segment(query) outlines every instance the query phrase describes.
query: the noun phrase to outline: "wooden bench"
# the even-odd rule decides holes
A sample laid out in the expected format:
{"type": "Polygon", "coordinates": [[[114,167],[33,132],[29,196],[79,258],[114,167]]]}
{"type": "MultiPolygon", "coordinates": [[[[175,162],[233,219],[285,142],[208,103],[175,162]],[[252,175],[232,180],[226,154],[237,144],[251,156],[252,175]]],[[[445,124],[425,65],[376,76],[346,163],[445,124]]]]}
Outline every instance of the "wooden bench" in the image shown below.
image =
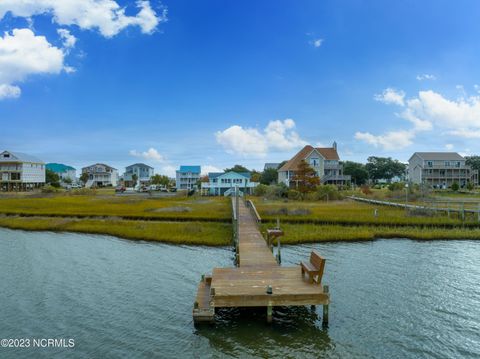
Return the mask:
{"type": "Polygon", "coordinates": [[[326,260],[319,255],[316,251],[312,251],[311,253],[309,262],[305,262],[303,261],[300,263],[302,272],[302,278],[307,272],[309,276],[309,282],[312,283],[316,282],[317,284],[321,284],[321,281],[323,274],[326,260]]]}

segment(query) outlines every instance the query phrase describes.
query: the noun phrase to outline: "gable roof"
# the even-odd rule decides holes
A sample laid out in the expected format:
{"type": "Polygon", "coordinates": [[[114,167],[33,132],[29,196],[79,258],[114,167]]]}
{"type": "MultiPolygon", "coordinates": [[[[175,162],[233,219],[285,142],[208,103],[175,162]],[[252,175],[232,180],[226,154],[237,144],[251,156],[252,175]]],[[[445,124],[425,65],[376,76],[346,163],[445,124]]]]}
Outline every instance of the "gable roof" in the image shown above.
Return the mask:
{"type": "Polygon", "coordinates": [[[466,159],[459,154],[455,152],[416,152],[411,156],[418,155],[421,159],[426,160],[433,160],[431,161],[438,160],[454,160],[461,161],[466,159]]]}
{"type": "Polygon", "coordinates": [[[317,151],[324,159],[329,160],[339,160],[338,152],[334,147],[328,148],[315,148],[311,145],[307,145],[300,150],[297,154],[280,168],[279,171],[294,171],[298,169],[298,166],[302,160],[305,160],[313,151],[317,151]]]}
{"type": "Polygon", "coordinates": [[[107,169],[116,170],[117,170],[117,169],[108,165],[101,163],[98,163],[82,168],[82,171],[92,167],[99,166],[103,166],[107,168],[107,169]]]}
{"type": "Polygon", "coordinates": [[[201,166],[195,166],[197,165],[192,166],[189,165],[185,166],[180,166],[180,170],[179,168],[178,172],[183,172],[200,173],[201,171],[201,166]]]}
{"type": "Polygon", "coordinates": [[[264,170],[269,169],[278,169],[278,168],[280,164],[281,163],[265,163],[264,168],[264,170]]]}
{"type": "Polygon", "coordinates": [[[46,163],[46,168],[56,173],[62,173],[66,172],[70,170],[76,170],[76,169],[70,166],[62,164],[56,163],[48,163],[47,165],[46,163]]]}
{"type": "Polygon", "coordinates": [[[19,152],[5,151],[3,151],[0,155],[0,161],[3,162],[12,162],[12,158],[4,158],[3,154],[9,154],[14,157],[15,157],[14,161],[17,162],[43,163],[41,164],[45,163],[44,162],[36,157],[31,155],[19,152]]]}
{"type": "Polygon", "coordinates": [[[250,180],[251,176],[250,172],[241,172],[229,171],[227,172],[212,172],[208,174],[209,181],[210,180],[211,180],[222,176],[230,173],[234,173],[246,178],[250,180]]]}
{"type": "Polygon", "coordinates": [[[137,163],[130,165],[126,167],[126,169],[137,166],[138,167],[147,167],[151,169],[152,169],[154,168],[150,166],[143,163],[137,163]]]}

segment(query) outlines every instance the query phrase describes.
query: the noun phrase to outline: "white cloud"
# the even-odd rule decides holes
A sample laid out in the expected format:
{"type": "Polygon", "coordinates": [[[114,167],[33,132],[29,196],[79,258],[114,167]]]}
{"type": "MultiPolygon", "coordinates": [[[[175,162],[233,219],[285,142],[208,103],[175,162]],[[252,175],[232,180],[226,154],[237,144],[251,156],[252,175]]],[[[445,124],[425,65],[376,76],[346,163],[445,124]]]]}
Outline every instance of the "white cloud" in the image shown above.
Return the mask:
{"type": "Polygon", "coordinates": [[[48,14],[52,15],[53,21],[62,26],[76,25],[83,29],[98,29],[103,36],[108,37],[114,36],[127,27],[132,26],[138,26],[142,32],[148,34],[153,32],[160,22],[166,21],[166,9],[163,9],[160,14],[156,13],[151,6],[150,1],[142,0],[136,1],[136,5],[138,12],[132,16],[126,15],[126,8],[121,6],[114,0],[2,0],[0,3],[0,20],[4,17],[7,12],[11,12],[13,16],[29,18],[35,15],[48,14]]]}
{"type": "Polygon", "coordinates": [[[391,131],[386,133],[382,135],[374,135],[368,132],[357,132],[355,135],[355,139],[363,141],[376,147],[381,147],[386,150],[396,150],[401,149],[407,147],[413,143],[412,141],[415,135],[414,131],[402,130],[397,131],[391,131]]]}
{"type": "Polygon", "coordinates": [[[43,74],[57,74],[63,71],[68,71],[68,67],[64,66],[64,52],[60,49],[50,44],[44,36],[37,36],[29,29],[15,29],[10,32],[5,32],[3,37],[0,36],[0,98],[15,98],[20,96],[21,90],[16,83],[23,81],[28,75],[43,74]]]}
{"type": "Polygon", "coordinates": [[[416,76],[416,78],[418,81],[429,80],[436,80],[436,76],[435,76],[431,74],[420,74],[416,76]]]}
{"type": "Polygon", "coordinates": [[[454,149],[454,145],[452,144],[446,144],[445,147],[446,150],[451,151],[454,149]]]}
{"type": "Polygon", "coordinates": [[[166,165],[160,168],[160,174],[165,175],[171,178],[175,178],[176,176],[176,167],[175,167],[171,165],[166,165]]]}
{"type": "Polygon", "coordinates": [[[0,100],[8,98],[16,98],[20,97],[21,93],[21,89],[17,86],[15,86],[7,84],[0,84],[0,100]]]}
{"type": "Polygon", "coordinates": [[[204,165],[200,167],[202,168],[201,169],[202,175],[208,175],[208,173],[213,172],[223,172],[223,170],[219,168],[212,165],[204,165]]]}
{"type": "MultiPolygon", "coordinates": [[[[382,135],[373,135],[367,132],[357,132],[355,138],[366,142],[375,146],[380,146],[386,149],[395,149],[405,147],[412,143],[418,132],[423,131],[441,130],[443,133],[453,136],[471,139],[480,138],[480,96],[461,97],[455,100],[451,100],[436,92],[430,90],[419,92],[417,97],[405,101],[403,92],[401,98],[405,110],[401,113],[398,116],[412,123],[414,128],[407,130],[392,131],[382,135]]],[[[382,102],[390,103],[387,100],[382,102]]]]}
{"type": "Polygon", "coordinates": [[[164,162],[165,160],[164,156],[159,153],[155,148],[150,148],[146,151],[142,152],[140,152],[136,150],[130,150],[129,153],[132,156],[158,162],[164,162]]]}
{"type": "Polygon", "coordinates": [[[317,39],[316,39],[311,42],[314,47],[317,48],[318,48],[323,44],[324,40],[324,39],[319,38],[317,39]]]}
{"type": "Polygon", "coordinates": [[[386,104],[393,104],[401,106],[404,106],[404,102],[405,94],[403,91],[399,91],[393,88],[387,88],[380,94],[375,94],[374,96],[374,100],[385,103],[386,104]]]}
{"type": "Polygon", "coordinates": [[[236,125],[229,127],[223,131],[219,131],[215,134],[217,142],[224,147],[227,152],[232,154],[247,155],[262,157],[266,156],[267,152],[271,150],[286,151],[304,146],[306,142],[300,138],[298,134],[294,131],[295,123],[292,119],[287,119],[283,121],[279,120],[271,121],[263,131],[253,128],[246,128],[236,125]]]}
{"type": "Polygon", "coordinates": [[[75,36],[71,34],[69,30],[67,29],[57,29],[57,32],[63,41],[63,45],[66,50],[72,49],[75,45],[77,40],[75,36]]]}

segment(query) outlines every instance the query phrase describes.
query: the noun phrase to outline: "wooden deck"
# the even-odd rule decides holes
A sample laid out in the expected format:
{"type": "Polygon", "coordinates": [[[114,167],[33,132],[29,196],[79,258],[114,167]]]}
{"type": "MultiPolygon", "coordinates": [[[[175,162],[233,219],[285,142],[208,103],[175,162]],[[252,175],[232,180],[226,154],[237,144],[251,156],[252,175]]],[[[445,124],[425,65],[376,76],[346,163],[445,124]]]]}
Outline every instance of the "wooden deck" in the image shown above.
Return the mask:
{"type": "Polygon", "coordinates": [[[329,293],[320,284],[312,283],[302,276],[301,266],[281,267],[277,262],[261,233],[258,227],[257,220],[245,203],[243,199],[239,199],[238,207],[238,213],[235,213],[235,200],[233,200],[234,212],[238,220],[238,242],[237,247],[238,267],[224,268],[214,268],[211,277],[204,277],[199,285],[193,312],[194,322],[213,321],[215,308],[224,307],[267,307],[267,320],[271,320],[272,307],[279,306],[324,305],[324,315],[326,306],[328,315],[329,293]],[[271,289],[271,293],[267,289],[271,289]]]}

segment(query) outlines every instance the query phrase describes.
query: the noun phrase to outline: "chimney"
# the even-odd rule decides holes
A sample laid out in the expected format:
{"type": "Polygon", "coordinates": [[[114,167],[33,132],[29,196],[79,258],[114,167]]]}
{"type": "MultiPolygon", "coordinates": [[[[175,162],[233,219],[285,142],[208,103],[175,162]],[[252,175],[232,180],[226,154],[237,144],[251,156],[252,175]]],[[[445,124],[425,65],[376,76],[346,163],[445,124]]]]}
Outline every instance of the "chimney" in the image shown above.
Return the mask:
{"type": "Polygon", "coordinates": [[[332,145],[332,146],[336,151],[337,149],[337,144],[335,140],[332,145]]]}

